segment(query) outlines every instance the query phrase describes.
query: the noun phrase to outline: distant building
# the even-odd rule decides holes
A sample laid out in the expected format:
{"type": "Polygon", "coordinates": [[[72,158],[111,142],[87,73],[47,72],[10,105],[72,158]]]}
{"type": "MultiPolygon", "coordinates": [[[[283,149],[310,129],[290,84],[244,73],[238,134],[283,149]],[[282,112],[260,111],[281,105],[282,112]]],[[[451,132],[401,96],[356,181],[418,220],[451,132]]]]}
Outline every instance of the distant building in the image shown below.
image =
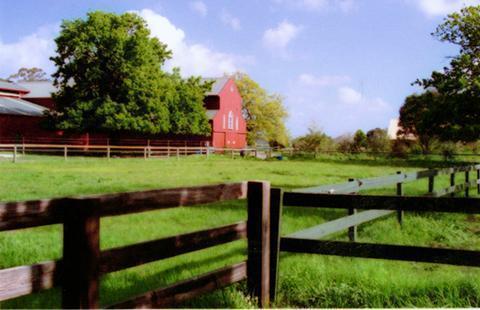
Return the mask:
{"type": "Polygon", "coordinates": [[[92,132],[79,134],[69,134],[62,131],[51,131],[43,129],[40,124],[46,111],[55,109],[55,103],[51,94],[57,91],[51,81],[44,81],[22,82],[18,84],[7,82],[0,82],[0,142],[6,143],[23,141],[29,142],[80,144],[84,145],[95,144],[144,145],[148,143],[152,145],[191,146],[212,146],[218,148],[244,148],[246,144],[246,122],[242,113],[242,99],[233,79],[226,77],[207,79],[214,81],[211,91],[205,95],[204,104],[211,125],[212,131],[210,136],[155,135],[124,134],[112,141],[106,134],[92,132]]]}
{"type": "Polygon", "coordinates": [[[408,140],[416,140],[416,138],[414,135],[410,134],[405,136],[406,135],[399,135],[398,132],[401,128],[401,126],[399,126],[399,119],[391,119],[388,127],[387,134],[390,140],[396,140],[400,138],[408,140]]]}

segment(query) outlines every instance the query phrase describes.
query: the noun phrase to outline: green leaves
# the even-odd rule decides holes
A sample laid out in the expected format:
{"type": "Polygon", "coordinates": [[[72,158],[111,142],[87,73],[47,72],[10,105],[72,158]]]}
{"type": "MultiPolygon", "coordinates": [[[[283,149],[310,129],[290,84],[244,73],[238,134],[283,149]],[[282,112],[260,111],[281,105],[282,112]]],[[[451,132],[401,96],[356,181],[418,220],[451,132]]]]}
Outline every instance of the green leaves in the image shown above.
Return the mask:
{"type": "Polygon", "coordinates": [[[413,98],[409,99],[421,100],[415,104],[426,106],[429,112],[427,122],[428,126],[424,126],[418,118],[415,131],[419,132],[420,137],[426,138],[426,134],[438,137],[443,140],[465,141],[463,142],[478,140],[480,136],[480,107],[478,103],[480,99],[480,5],[463,8],[460,12],[449,15],[433,34],[439,40],[460,46],[460,54],[452,58],[449,67],[444,68],[443,72],[433,72],[430,78],[416,81],[428,91],[435,90],[439,98],[434,98],[427,92],[424,98],[413,98]],[[420,101],[428,98],[432,99],[430,103],[420,101]],[[426,130],[429,126],[434,126],[430,129],[426,130]]]}
{"type": "Polygon", "coordinates": [[[283,104],[283,98],[276,94],[270,94],[247,75],[243,73],[236,73],[234,76],[238,89],[242,97],[243,103],[243,113],[246,119],[247,125],[247,140],[249,145],[255,145],[257,140],[263,140],[267,141],[272,145],[287,145],[289,140],[288,133],[285,124],[285,120],[288,114],[283,104]]]}
{"type": "Polygon", "coordinates": [[[150,33],[144,20],[136,14],[130,13],[119,15],[97,11],[88,13],[86,20],[79,19],[70,21],[64,21],[61,26],[61,33],[55,41],[57,45],[57,55],[51,58],[58,70],[53,75],[55,84],[61,89],[54,96],[57,106],[57,111],[49,116],[58,129],[76,131],[100,131],[108,133],[127,132],[150,134],[172,133],[177,134],[208,134],[210,130],[207,117],[203,105],[203,96],[208,85],[202,85],[199,78],[182,79],[177,69],[171,74],[162,71],[161,67],[171,56],[171,51],[156,38],[150,37],[150,33]]]}

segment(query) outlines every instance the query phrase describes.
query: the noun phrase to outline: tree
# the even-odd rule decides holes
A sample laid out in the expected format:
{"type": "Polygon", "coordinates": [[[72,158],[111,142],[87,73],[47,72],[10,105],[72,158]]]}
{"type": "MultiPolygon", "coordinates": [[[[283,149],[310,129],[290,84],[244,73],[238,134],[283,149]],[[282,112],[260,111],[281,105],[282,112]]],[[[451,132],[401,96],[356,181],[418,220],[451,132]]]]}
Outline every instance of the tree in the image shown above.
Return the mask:
{"type": "Polygon", "coordinates": [[[306,135],[296,138],[292,143],[294,148],[306,152],[328,151],[333,148],[334,143],[332,138],[327,135],[319,129],[314,126],[308,127],[308,132],[306,135]]]}
{"type": "Polygon", "coordinates": [[[390,142],[388,136],[387,131],[383,129],[377,128],[376,128],[367,132],[366,137],[367,135],[367,143],[369,151],[376,153],[381,153],[389,151],[390,146],[390,142]]]}
{"type": "Polygon", "coordinates": [[[270,94],[246,74],[242,73],[237,73],[233,76],[243,100],[243,113],[247,123],[247,141],[249,145],[255,145],[256,141],[260,139],[268,141],[270,145],[288,145],[289,136],[284,122],[288,115],[283,103],[283,98],[277,94],[270,94]]]}
{"type": "Polygon", "coordinates": [[[191,134],[206,134],[210,132],[203,102],[204,87],[198,78],[181,79],[178,70],[170,74],[162,71],[161,67],[171,54],[166,45],[160,42],[157,38],[151,37],[145,21],[136,14],[130,13],[119,15],[97,11],[88,13],[86,20],[79,19],[62,22],[60,35],[55,39],[57,47],[57,55],[51,58],[57,69],[53,75],[55,84],[60,90],[53,96],[57,104],[57,110],[49,116],[56,128],[74,131],[101,131],[112,134],[127,132],[147,134],[172,133],[191,134]]]}
{"type": "Polygon", "coordinates": [[[49,80],[46,73],[40,68],[35,67],[31,68],[27,68],[23,67],[19,69],[17,73],[10,75],[7,79],[7,80],[12,82],[31,81],[47,81],[49,80]]]}
{"type": "Polygon", "coordinates": [[[360,129],[356,131],[354,136],[352,145],[353,151],[358,152],[366,151],[365,150],[368,145],[367,141],[367,137],[365,133],[360,129]]]}
{"type": "Polygon", "coordinates": [[[212,86],[213,82],[202,82],[199,77],[191,77],[187,79],[182,79],[178,69],[174,69],[173,74],[170,75],[175,86],[174,100],[170,101],[169,109],[171,124],[170,132],[177,134],[188,134],[209,135],[211,131],[209,121],[203,105],[203,101],[206,92],[210,91],[212,86]]]}
{"type": "Polygon", "coordinates": [[[435,91],[428,91],[419,95],[412,95],[406,98],[404,103],[400,109],[399,128],[400,126],[399,134],[405,137],[412,135],[418,139],[423,154],[428,154],[430,151],[432,139],[438,136],[438,129],[442,121],[441,113],[439,110],[441,109],[443,101],[443,97],[435,91]]]}
{"type": "Polygon", "coordinates": [[[436,37],[441,41],[454,44],[460,47],[459,55],[452,58],[449,67],[445,67],[442,72],[434,71],[429,78],[420,80],[416,82],[427,90],[434,89],[441,97],[441,107],[437,108],[435,116],[437,124],[436,132],[440,139],[444,140],[465,141],[472,141],[480,139],[480,107],[478,103],[480,99],[480,5],[465,8],[458,12],[449,15],[432,35],[436,37]]]}

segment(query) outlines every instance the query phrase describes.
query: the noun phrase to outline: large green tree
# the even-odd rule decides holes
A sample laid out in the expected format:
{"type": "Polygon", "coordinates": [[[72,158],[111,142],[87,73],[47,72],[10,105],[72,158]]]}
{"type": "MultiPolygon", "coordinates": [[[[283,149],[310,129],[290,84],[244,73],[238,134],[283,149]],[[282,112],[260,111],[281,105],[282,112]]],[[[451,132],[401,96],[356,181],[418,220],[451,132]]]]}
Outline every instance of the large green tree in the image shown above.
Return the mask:
{"type": "Polygon", "coordinates": [[[130,132],[148,134],[170,133],[193,134],[205,134],[209,133],[207,116],[203,107],[203,95],[205,90],[198,79],[193,78],[186,80],[181,79],[178,72],[166,73],[161,68],[165,61],[171,57],[171,53],[165,44],[161,43],[157,38],[151,37],[145,21],[133,12],[120,15],[96,11],[89,13],[86,19],[79,19],[62,22],[60,35],[55,40],[57,47],[57,55],[51,58],[55,64],[57,69],[53,75],[55,85],[59,87],[59,92],[53,96],[57,104],[57,110],[50,116],[57,128],[75,131],[101,131],[109,133],[130,132]]]}
{"type": "Polygon", "coordinates": [[[416,81],[419,85],[423,86],[426,90],[433,89],[442,97],[442,101],[436,102],[437,106],[436,111],[438,112],[435,116],[437,124],[436,130],[438,135],[442,140],[473,141],[480,138],[480,19],[480,5],[465,8],[458,12],[449,15],[433,34],[439,40],[457,45],[459,49],[459,54],[453,57],[449,66],[444,68],[441,72],[435,70],[429,78],[416,81]]]}
{"type": "Polygon", "coordinates": [[[440,124],[443,123],[442,119],[447,118],[441,108],[443,105],[443,96],[434,91],[428,91],[420,95],[415,94],[406,98],[404,103],[400,109],[399,126],[400,128],[398,134],[407,137],[411,135],[415,136],[424,154],[428,154],[430,152],[432,140],[438,137],[438,133],[440,124]]]}
{"type": "Polygon", "coordinates": [[[246,119],[247,125],[247,140],[249,145],[255,145],[256,141],[260,139],[268,141],[270,145],[280,145],[284,146],[288,145],[289,137],[285,124],[285,120],[288,115],[283,103],[283,98],[277,94],[270,94],[256,82],[244,73],[236,73],[234,76],[235,81],[243,100],[243,113],[246,119]]]}

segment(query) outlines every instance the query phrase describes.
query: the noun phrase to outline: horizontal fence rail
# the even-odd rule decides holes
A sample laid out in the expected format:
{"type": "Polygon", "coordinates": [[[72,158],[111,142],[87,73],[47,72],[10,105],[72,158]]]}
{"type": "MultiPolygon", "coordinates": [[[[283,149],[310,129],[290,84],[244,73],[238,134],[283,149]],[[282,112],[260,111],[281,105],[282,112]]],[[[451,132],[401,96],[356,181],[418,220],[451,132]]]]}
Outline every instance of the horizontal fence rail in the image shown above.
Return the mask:
{"type": "Polygon", "coordinates": [[[187,206],[210,203],[228,200],[242,199],[246,198],[247,183],[237,183],[168,189],[124,193],[70,198],[62,198],[47,200],[37,200],[33,201],[0,203],[0,231],[54,224],[60,223],[64,218],[66,208],[81,208],[85,205],[96,206],[94,211],[97,216],[107,216],[127,214],[182,206],[187,206]]]}
{"type": "Polygon", "coordinates": [[[336,195],[305,193],[292,193],[286,192],[284,195],[284,205],[301,207],[324,208],[341,209],[352,208],[368,210],[398,210],[420,212],[440,212],[455,213],[480,214],[480,199],[472,198],[456,198],[446,197],[442,198],[419,196],[418,197],[412,196],[362,195],[350,195],[340,194],[336,195]]]}
{"type": "Polygon", "coordinates": [[[335,241],[315,240],[309,240],[294,238],[282,238],[280,247],[281,251],[312,254],[320,254],[337,256],[382,259],[408,261],[443,264],[465,266],[480,267],[480,251],[449,249],[399,245],[393,245],[335,241]]]}

